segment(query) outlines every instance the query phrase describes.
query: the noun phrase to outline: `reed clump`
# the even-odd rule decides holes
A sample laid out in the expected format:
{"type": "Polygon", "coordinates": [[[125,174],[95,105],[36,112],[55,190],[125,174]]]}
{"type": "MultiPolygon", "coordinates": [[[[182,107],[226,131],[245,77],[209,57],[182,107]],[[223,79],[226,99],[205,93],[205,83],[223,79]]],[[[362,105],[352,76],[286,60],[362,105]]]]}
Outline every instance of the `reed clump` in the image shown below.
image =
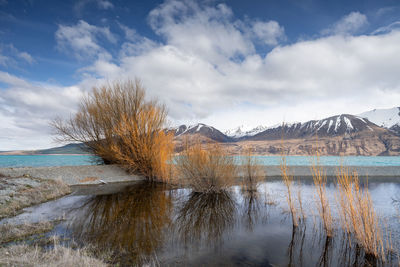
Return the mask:
{"type": "Polygon", "coordinates": [[[169,170],[168,162],[173,152],[172,134],[167,134],[164,130],[166,125],[167,113],[166,107],[155,100],[146,100],[145,89],[137,79],[136,81],[116,82],[95,88],[83,98],[75,115],[66,120],[60,118],[53,120],[52,125],[59,141],[68,142],[79,142],[84,143],[89,151],[98,156],[107,164],[119,164],[135,174],[143,175],[150,180],[165,180],[169,170]]]}
{"type": "Polygon", "coordinates": [[[281,161],[280,167],[282,179],[287,191],[286,197],[288,203],[289,211],[291,215],[293,227],[297,227],[299,224],[301,214],[299,213],[298,208],[296,204],[296,200],[294,194],[293,183],[294,185],[294,179],[293,175],[289,174],[289,170],[287,165],[286,158],[285,156],[282,156],[281,161]]]}
{"type": "Polygon", "coordinates": [[[237,176],[237,167],[232,156],[228,156],[226,152],[220,144],[203,144],[199,141],[198,141],[191,145],[186,144],[186,147],[176,159],[176,167],[178,175],[184,184],[188,184],[194,192],[201,192],[205,193],[214,192],[220,192],[233,185],[234,181],[237,176]]]}
{"type": "Polygon", "coordinates": [[[313,162],[312,167],[313,180],[315,187],[316,192],[315,197],[318,203],[318,212],[322,220],[323,227],[327,236],[328,237],[332,237],[334,233],[334,221],[332,215],[331,209],[327,195],[326,186],[327,182],[327,178],[326,174],[322,168],[319,163],[319,156],[317,151],[317,156],[316,161],[313,162]]]}
{"type": "Polygon", "coordinates": [[[241,156],[240,160],[242,173],[241,178],[242,178],[241,183],[241,187],[242,191],[256,192],[260,183],[264,180],[265,176],[265,172],[260,162],[253,155],[251,149],[247,149],[244,155],[241,156]]]}
{"type": "Polygon", "coordinates": [[[354,237],[358,245],[362,247],[365,252],[366,257],[379,259],[385,262],[385,251],[384,242],[382,234],[382,230],[379,218],[375,211],[371,197],[367,186],[361,188],[357,172],[350,173],[348,169],[341,167],[337,176],[338,200],[339,211],[342,227],[349,237],[349,238],[354,237]]]}

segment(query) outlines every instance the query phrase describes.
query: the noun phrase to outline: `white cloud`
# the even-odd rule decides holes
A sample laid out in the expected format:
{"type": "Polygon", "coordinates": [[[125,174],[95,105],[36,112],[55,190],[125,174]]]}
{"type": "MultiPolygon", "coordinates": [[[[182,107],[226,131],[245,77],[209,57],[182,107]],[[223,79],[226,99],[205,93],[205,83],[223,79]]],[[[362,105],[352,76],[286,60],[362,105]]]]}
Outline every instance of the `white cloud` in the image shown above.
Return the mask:
{"type": "Polygon", "coordinates": [[[31,149],[42,148],[50,145],[52,137],[50,133],[49,121],[57,116],[68,116],[76,110],[79,100],[83,94],[83,90],[76,86],[62,87],[49,84],[32,83],[5,72],[0,71],[0,82],[8,85],[6,88],[1,88],[0,101],[0,120],[2,123],[2,131],[0,131],[0,150],[19,149],[31,149]]]}
{"type": "Polygon", "coordinates": [[[149,15],[149,22],[154,31],[165,39],[168,44],[173,46],[186,53],[202,57],[208,61],[216,64],[226,60],[226,58],[232,58],[240,56],[244,56],[254,52],[254,45],[236,25],[236,21],[233,18],[232,10],[224,4],[219,4],[215,7],[202,7],[194,1],[168,1],[151,11],[149,15]]]}
{"type": "Polygon", "coordinates": [[[396,21],[390,24],[379,28],[372,32],[372,34],[383,34],[391,32],[391,31],[400,30],[400,21],[396,21]]]}
{"type": "Polygon", "coordinates": [[[98,57],[110,57],[109,53],[99,44],[101,37],[107,41],[112,43],[116,43],[116,37],[110,31],[109,27],[100,27],[89,24],[83,20],[81,20],[75,25],[70,26],[64,25],[59,25],[58,29],[55,34],[55,37],[57,42],[57,46],[60,51],[67,52],[72,49],[73,54],[79,59],[88,59],[98,57]]]}
{"type": "Polygon", "coordinates": [[[322,33],[327,35],[332,34],[353,34],[358,32],[363,29],[367,24],[368,26],[368,21],[367,16],[357,11],[358,12],[352,12],[342,18],[337,22],[329,28],[322,31],[322,33]]]}
{"type": "Polygon", "coordinates": [[[27,52],[18,50],[13,44],[0,44],[0,65],[2,65],[5,67],[11,67],[9,66],[15,67],[22,63],[26,63],[33,64],[35,61],[33,57],[27,52]],[[20,61],[22,60],[23,62],[20,61]]]}
{"type": "Polygon", "coordinates": [[[255,35],[263,42],[268,45],[277,45],[279,40],[284,40],[285,38],[284,27],[279,25],[279,23],[275,21],[261,22],[263,21],[257,21],[252,25],[252,29],[255,35]]]}
{"type": "Polygon", "coordinates": [[[114,7],[113,3],[107,0],[79,0],[75,3],[74,8],[74,10],[76,14],[76,15],[81,16],[85,9],[87,5],[94,4],[98,9],[105,10],[109,10],[114,8],[114,7]]]}
{"type": "Polygon", "coordinates": [[[25,52],[19,52],[18,55],[18,57],[26,61],[26,62],[30,64],[34,63],[34,59],[33,58],[29,53],[25,52]]]}
{"type": "Polygon", "coordinates": [[[106,10],[114,8],[114,6],[110,1],[104,0],[98,0],[97,3],[98,7],[102,9],[106,10]]]}
{"type": "Polygon", "coordinates": [[[273,49],[264,58],[256,52],[254,36],[246,29],[253,29],[248,25],[255,25],[254,21],[243,27],[243,21],[232,21],[232,13],[228,7],[220,6],[203,8],[195,3],[169,1],[151,12],[149,20],[155,32],[166,38],[164,42],[137,53],[123,54],[117,63],[113,63],[110,75],[105,75],[106,65],[96,66],[98,62],[89,68],[95,77],[120,78],[141,77],[151,96],[157,96],[168,104],[172,119],[176,121],[192,120],[217,121],[222,125],[235,122],[239,124],[243,123],[239,118],[250,117],[259,123],[269,124],[278,120],[283,121],[315,119],[316,109],[320,117],[334,115],[338,113],[358,113],[375,107],[396,105],[400,100],[400,78],[397,74],[400,64],[400,32],[366,36],[334,35],[307,41],[301,41],[288,45],[281,45],[273,49]]]}

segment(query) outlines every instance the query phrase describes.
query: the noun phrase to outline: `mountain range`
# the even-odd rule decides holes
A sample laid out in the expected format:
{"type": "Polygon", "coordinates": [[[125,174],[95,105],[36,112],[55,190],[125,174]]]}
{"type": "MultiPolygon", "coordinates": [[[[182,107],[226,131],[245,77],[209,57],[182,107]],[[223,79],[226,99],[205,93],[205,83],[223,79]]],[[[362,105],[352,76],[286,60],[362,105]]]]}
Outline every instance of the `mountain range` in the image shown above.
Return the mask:
{"type": "Polygon", "coordinates": [[[241,154],[247,147],[252,147],[255,154],[270,155],[285,153],[293,155],[307,155],[314,154],[317,146],[321,155],[400,155],[400,107],[387,110],[374,110],[357,115],[343,114],[330,117],[320,120],[312,120],[302,123],[291,123],[278,125],[271,127],[259,126],[253,129],[244,130],[243,125],[223,133],[214,127],[200,123],[192,126],[183,125],[168,129],[174,132],[176,143],[179,151],[184,139],[188,137],[198,137],[203,141],[223,143],[231,154],[241,154]]]}
{"type": "MultiPolygon", "coordinates": [[[[367,156],[384,155],[400,155],[400,106],[390,109],[376,109],[356,115],[344,114],[334,116],[319,120],[312,120],[301,123],[285,123],[271,127],[261,126],[251,129],[242,126],[223,132],[211,126],[201,123],[193,125],[183,125],[169,128],[165,131],[174,133],[174,140],[178,152],[182,150],[184,142],[189,138],[195,138],[205,142],[215,142],[222,143],[229,153],[233,155],[242,153],[246,148],[252,148],[256,155],[278,155],[282,153],[293,155],[313,155],[317,146],[320,155],[363,155],[367,156]]],[[[51,154],[86,153],[81,144],[71,144],[64,147],[33,151],[25,151],[25,154],[51,154]]]]}

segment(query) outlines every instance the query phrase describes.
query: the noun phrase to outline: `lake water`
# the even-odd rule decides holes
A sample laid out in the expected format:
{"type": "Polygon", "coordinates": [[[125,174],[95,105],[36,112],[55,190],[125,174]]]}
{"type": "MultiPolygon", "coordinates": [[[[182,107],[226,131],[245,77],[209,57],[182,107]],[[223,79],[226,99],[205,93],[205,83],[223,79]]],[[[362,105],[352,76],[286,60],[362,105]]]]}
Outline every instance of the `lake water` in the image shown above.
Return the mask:
{"type": "MultiPolygon", "coordinates": [[[[0,155],[0,167],[15,167],[38,166],[64,166],[87,165],[93,165],[98,164],[97,158],[90,155],[0,155]]],[[[384,156],[380,157],[372,156],[348,156],[344,157],[330,156],[320,156],[320,164],[324,166],[338,166],[342,163],[346,166],[400,166],[400,157],[396,156],[388,157],[384,156]]],[[[304,156],[286,156],[288,166],[307,166],[312,164],[312,157],[304,156]]],[[[281,161],[281,156],[256,156],[259,163],[265,165],[279,165],[281,161]]]]}
{"type": "Polygon", "coordinates": [[[0,167],[26,167],[33,166],[31,167],[48,166],[65,166],[88,165],[97,165],[97,158],[91,155],[0,155],[0,167]]]}
{"type": "MultiPolygon", "coordinates": [[[[314,184],[305,181],[294,185],[294,192],[300,192],[306,217],[305,221],[297,228],[292,227],[286,199],[286,188],[281,181],[272,181],[261,184],[257,193],[244,193],[237,185],[225,193],[209,194],[192,193],[189,189],[168,188],[157,184],[144,183],[119,189],[115,192],[102,193],[96,188],[96,195],[77,193],[63,198],[26,209],[24,213],[14,218],[8,219],[8,222],[34,222],[64,218],[63,222],[59,223],[47,236],[56,235],[68,245],[73,240],[79,245],[91,245],[112,252],[112,263],[124,266],[151,264],[158,266],[369,266],[368,260],[354,243],[349,243],[343,236],[336,223],[334,238],[327,239],[322,229],[317,210],[314,184]]],[[[400,237],[399,216],[400,209],[395,199],[400,197],[400,183],[369,183],[369,188],[375,208],[388,230],[382,234],[389,233],[394,247],[399,248],[400,237]]],[[[327,184],[327,195],[332,207],[334,217],[338,223],[335,200],[335,184],[327,184]]],[[[398,266],[397,255],[387,259],[384,266],[398,266]]]]}

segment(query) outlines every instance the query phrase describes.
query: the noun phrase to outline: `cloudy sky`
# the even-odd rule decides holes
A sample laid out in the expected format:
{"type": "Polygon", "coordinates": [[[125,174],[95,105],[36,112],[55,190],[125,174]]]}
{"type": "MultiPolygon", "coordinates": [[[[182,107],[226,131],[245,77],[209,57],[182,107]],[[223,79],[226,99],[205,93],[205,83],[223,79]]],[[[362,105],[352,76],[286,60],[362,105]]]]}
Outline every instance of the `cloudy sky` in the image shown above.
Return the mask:
{"type": "Polygon", "coordinates": [[[151,97],[155,96],[168,105],[171,124],[203,122],[224,130],[244,124],[248,127],[322,118],[343,113],[355,114],[376,108],[391,108],[400,104],[400,3],[396,1],[346,1],[284,0],[176,1],[70,0],[66,1],[22,0],[0,0],[0,150],[44,148],[54,146],[49,121],[55,117],[73,114],[82,95],[93,86],[109,81],[140,78],[151,97]]]}

